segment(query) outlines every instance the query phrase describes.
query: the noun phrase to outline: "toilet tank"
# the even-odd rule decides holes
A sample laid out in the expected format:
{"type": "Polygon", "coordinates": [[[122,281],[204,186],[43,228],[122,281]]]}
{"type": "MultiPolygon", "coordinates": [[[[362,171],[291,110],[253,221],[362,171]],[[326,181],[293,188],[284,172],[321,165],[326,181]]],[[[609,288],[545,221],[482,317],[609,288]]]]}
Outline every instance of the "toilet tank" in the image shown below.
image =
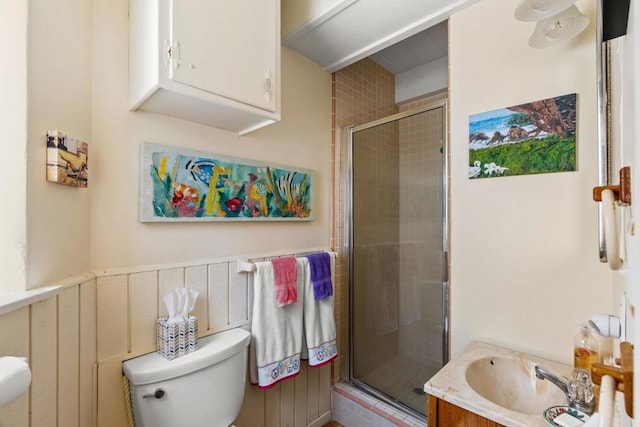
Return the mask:
{"type": "Polygon", "coordinates": [[[123,370],[129,381],[132,407],[136,427],[174,427],[178,426],[201,427],[228,427],[239,414],[244,396],[246,379],[248,347],[251,335],[244,329],[233,329],[199,339],[198,349],[194,352],[170,361],[156,353],[149,354],[123,362],[123,370]]]}

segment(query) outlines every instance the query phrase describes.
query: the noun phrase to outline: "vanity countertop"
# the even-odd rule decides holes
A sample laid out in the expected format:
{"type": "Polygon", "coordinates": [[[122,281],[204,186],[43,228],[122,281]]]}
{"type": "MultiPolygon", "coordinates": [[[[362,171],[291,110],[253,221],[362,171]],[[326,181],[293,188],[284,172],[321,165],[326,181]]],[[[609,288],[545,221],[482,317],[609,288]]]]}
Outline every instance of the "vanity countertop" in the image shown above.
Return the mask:
{"type": "MultiPolygon", "coordinates": [[[[532,370],[536,364],[541,365],[558,375],[569,376],[573,368],[567,365],[512,350],[481,342],[473,341],[466,346],[462,351],[429,380],[424,384],[424,392],[488,419],[507,426],[538,427],[544,427],[549,426],[542,415],[543,409],[537,414],[518,412],[508,409],[493,402],[482,396],[471,387],[467,379],[467,368],[474,362],[484,359],[500,358],[513,360],[513,364],[520,370],[521,385],[513,384],[517,395],[517,387],[535,387],[535,392],[546,393],[546,387],[557,387],[548,381],[537,380],[532,370]]],[[[566,400],[555,403],[559,405],[566,404],[566,400]]]]}

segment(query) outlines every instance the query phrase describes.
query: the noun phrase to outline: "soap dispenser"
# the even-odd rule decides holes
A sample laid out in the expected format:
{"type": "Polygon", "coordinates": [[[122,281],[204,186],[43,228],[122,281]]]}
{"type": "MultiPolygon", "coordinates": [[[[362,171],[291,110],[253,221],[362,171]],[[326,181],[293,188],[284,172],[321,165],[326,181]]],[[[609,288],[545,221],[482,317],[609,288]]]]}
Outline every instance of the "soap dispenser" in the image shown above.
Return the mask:
{"type": "Polygon", "coordinates": [[[580,332],[575,336],[574,347],[574,369],[581,369],[590,372],[592,364],[599,362],[598,343],[592,334],[588,325],[585,323],[580,325],[580,332]]]}

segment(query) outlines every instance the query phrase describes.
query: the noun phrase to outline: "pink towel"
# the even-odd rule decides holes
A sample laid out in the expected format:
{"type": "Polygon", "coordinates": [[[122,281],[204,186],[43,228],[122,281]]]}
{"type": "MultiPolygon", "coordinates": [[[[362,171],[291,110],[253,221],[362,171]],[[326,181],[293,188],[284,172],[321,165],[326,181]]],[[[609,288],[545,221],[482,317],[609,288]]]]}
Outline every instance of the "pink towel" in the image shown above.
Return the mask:
{"type": "Polygon", "coordinates": [[[271,260],[273,266],[276,303],[280,307],[297,302],[297,270],[296,259],[292,257],[275,258],[271,260]]]}

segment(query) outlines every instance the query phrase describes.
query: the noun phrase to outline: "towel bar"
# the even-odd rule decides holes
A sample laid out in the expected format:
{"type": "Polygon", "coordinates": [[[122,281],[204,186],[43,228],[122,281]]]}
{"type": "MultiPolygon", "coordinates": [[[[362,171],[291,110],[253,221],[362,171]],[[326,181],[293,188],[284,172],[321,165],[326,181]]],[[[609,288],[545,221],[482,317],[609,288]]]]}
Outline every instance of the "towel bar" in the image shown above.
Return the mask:
{"type": "MultiPolygon", "coordinates": [[[[238,258],[237,261],[237,273],[248,273],[256,271],[256,267],[254,263],[246,259],[238,258]]],[[[303,256],[313,252],[305,252],[298,254],[293,256],[303,256]]],[[[337,257],[337,253],[327,250],[324,251],[327,252],[337,257]]]]}
{"type": "Polygon", "coordinates": [[[252,272],[256,270],[256,267],[254,263],[246,260],[241,259],[237,259],[237,271],[238,273],[247,272],[252,272]]]}

